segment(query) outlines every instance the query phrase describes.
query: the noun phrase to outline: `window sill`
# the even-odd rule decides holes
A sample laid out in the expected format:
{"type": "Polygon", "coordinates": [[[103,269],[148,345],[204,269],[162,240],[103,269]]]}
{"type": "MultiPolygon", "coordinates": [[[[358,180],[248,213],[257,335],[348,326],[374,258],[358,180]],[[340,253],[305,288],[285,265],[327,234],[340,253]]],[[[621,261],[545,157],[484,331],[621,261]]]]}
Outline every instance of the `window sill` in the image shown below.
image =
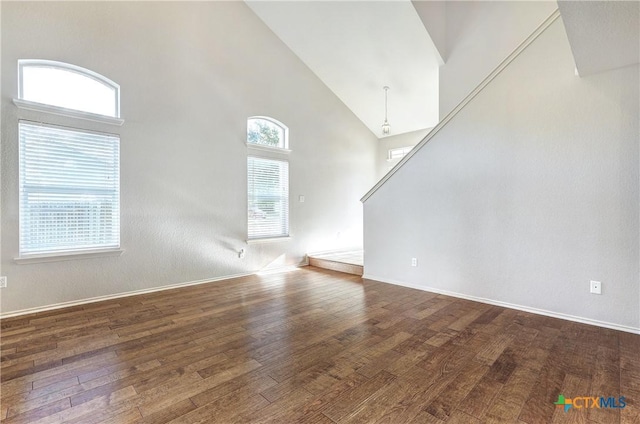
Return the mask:
{"type": "Polygon", "coordinates": [[[257,144],[245,143],[247,147],[248,148],[252,150],[263,151],[278,153],[286,154],[290,154],[292,150],[288,149],[275,147],[271,147],[257,144]]]}
{"type": "Polygon", "coordinates": [[[121,256],[124,250],[120,249],[103,249],[97,250],[90,250],[74,252],[64,252],[48,254],[41,254],[27,255],[13,259],[18,264],[25,264],[42,263],[64,261],[95,258],[102,257],[108,257],[121,256]]]}
{"type": "Polygon", "coordinates": [[[250,239],[246,240],[247,244],[253,244],[268,243],[286,241],[292,240],[290,236],[284,236],[282,237],[276,237],[262,238],[250,239]]]}
{"type": "Polygon", "coordinates": [[[66,117],[77,118],[97,122],[120,126],[124,123],[124,119],[80,111],[45,104],[14,98],[13,101],[14,105],[21,109],[29,110],[53,114],[66,117]]]}

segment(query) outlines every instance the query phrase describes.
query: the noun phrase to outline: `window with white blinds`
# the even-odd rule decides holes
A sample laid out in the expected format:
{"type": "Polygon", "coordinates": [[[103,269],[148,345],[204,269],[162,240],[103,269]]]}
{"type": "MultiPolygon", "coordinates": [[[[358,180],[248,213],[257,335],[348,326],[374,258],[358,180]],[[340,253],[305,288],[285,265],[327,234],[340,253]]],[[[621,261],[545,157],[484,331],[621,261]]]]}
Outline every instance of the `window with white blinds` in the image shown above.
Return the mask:
{"type": "Polygon", "coordinates": [[[248,240],[281,237],[289,236],[289,186],[288,161],[283,161],[249,156],[247,165],[248,173],[248,240]]]}
{"type": "Polygon", "coordinates": [[[19,199],[20,233],[19,250],[21,256],[30,255],[71,252],[120,247],[119,175],[119,139],[117,135],[97,133],[24,121],[19,121],[19,199]]]}

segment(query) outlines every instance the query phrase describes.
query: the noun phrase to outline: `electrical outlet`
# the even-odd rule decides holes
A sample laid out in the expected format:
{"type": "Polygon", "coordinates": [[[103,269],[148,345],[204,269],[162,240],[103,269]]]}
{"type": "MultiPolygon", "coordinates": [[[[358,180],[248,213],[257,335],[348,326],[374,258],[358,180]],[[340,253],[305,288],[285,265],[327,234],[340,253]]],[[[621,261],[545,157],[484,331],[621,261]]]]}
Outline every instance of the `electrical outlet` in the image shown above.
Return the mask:
{"type": "Polygon", "coordinates": [[[5,276],[1,276],[0,279],[0,288],[6,288],[7,286],[7,277],[5,276]]]}
{"type": "Polygon", "coordinates": [[[305,201],[305,196],[303,195],[299,195],[299,201],[300,203],[304,203],[305,201]]]}
{"type": "Polygon", "coordinates": [[[411,266],[413,267],[417,267],[417,258],[412,258],[411,261],[411,266]]]}
{"type": "Polygon", "coordinates": [[[245,249],[240,249],[238,253],[238,258],[243,259],[245,256],[245,249]]]}
{"type": "Polygon", "coordinates": [[[602,287],[602,283],[598,281],[590,281],[590,293],[595,294],[601,294],[602,287]]]}

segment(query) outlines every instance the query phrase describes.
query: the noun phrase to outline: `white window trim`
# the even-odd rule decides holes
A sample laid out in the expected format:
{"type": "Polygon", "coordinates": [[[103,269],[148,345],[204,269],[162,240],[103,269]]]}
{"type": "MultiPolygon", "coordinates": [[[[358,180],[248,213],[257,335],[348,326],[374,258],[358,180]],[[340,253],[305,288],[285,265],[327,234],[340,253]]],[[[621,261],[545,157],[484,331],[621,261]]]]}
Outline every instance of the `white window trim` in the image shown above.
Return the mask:
{"type": "Polygon", "coordinates": [[[289,128],[281,122],[271,117],[265,116],[251,116],[247,118],[247,123],[251,120],[265,120],[270,122],[274,124],[283,129],[284,143],[284,147],[276,147],[246,142],[247,146],[253,148],[260,150],[271,151],[275,151],[289,154],[291,151],[289,148],[289,128]]]}
{"type": "Polygon", "coordinates": [[[86,120],[120,126],[124,124],[124,119],[111,117],[109,116],[80,111],[31,101],[13,98],[14,105],[21,109],[47,113],[62,116],[86,120]]]}
{"type": "Polygon", "coordinates": [[[281,242],[288,241],[292,239],[292,235],[287,235],[289,236],[273,237],[257,238],[247,239],[246,242],[248,244],[273,243],[276,242],[281,242]]]}
{"type": "Polygon", "coordinates": [[[279,153],[289,155],[292,151],[288,149],[273,147],[251,143],[246,143],[247,148],[257,151],[261,151],[279,153]]]}
{"type": "Polygon", "coordinates": [[[63,252],[59,252],[48,254],[42,254],[22,255],[24,256],[14,258],[14,262],[18,264],[25,264],[42,263],[64,261],[79,259],[88,259],[102,257],[110,257],[121,256],[124,252],[124,250],[120,248],[113,248],[111,249],[99,249],[75,251],[63,252]]]}

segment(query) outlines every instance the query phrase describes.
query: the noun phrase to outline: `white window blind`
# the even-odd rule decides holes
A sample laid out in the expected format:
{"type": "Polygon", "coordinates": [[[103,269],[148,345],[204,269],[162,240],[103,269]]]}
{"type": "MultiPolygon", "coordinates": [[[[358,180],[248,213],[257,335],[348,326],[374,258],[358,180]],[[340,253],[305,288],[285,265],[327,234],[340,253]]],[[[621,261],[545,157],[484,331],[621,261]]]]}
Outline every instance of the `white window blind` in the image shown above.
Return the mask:
{"type": "Polygon", "coordinates": [[[248,239],[284,237],[289,235],[289,186],[288,163],[289,162],[248,156],[248,239]]]}
{"type": "Polygon", "coordinates": [[[119,136],[103,134],[20,121],[19,132],[20,244],[20,255],[55,253],[119,247],[119,136]]]}

